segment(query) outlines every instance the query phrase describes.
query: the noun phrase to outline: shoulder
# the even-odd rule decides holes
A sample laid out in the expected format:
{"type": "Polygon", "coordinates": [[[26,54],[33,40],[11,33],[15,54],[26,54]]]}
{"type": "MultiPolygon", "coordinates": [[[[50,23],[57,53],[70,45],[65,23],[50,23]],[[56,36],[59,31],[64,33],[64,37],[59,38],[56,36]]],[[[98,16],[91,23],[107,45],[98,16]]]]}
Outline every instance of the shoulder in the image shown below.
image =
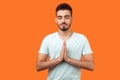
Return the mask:
{"type": "Polygon", "coordinates": [[[74,32],[76,38],[82,39],[86,40],[87,38],[85,35],[80,33],[74,32]]]}
{"type": "Polygon", "coordinates": [[[48,40],[52,39],[56,37],[56,32],[49,34],[44,37],[44,40],[48,40]]]}

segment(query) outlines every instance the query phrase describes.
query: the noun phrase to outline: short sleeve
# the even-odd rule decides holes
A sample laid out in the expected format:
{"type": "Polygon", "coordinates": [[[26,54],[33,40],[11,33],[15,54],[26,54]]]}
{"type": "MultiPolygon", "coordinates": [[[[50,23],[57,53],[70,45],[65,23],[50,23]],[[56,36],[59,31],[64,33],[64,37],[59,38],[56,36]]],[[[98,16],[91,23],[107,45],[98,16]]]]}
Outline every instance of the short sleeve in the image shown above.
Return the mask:
{"type": "Polygon", "coordinates": [[[38,52],[42,54],[48,54],[49,50],[48,52],[48,41],[47,37],[45,37],[42,42],[40,48],[38,52]]]}
{"type": "Polygon", "coordinates": [[[93,53],[89,43],[87,38],[85,38],[85,41],[83,46],[82,53],[84,55],[93,53]]]}

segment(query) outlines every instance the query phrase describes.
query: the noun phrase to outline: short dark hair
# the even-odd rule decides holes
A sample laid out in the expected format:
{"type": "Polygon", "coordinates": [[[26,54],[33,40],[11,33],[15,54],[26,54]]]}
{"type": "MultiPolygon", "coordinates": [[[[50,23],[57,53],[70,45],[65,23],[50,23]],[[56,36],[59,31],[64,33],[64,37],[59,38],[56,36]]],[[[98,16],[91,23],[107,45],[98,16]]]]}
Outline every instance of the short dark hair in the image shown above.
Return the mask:
{"type": "Polygon", "coordinates": [[[62,10],[69,10],[71,13],[71,17],[72,15],[72,9],[70,5],[66,3],[62,3],[58,5],[56,9],[56,14],[57,16],[57,11],[62,10]]]}

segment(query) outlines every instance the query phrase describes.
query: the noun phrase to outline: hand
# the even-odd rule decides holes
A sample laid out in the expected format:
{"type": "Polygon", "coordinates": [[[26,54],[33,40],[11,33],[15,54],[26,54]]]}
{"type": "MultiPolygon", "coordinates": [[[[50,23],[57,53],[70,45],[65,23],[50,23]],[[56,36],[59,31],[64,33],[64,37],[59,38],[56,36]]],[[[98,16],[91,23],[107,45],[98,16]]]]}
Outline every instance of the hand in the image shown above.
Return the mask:
{"type": "Polygon", "coordinates": [[[57,59],[59,62],[62,62],[64,58],[63,55],[64,57],[65,47],[65,43],[66,45],[65,40],[62,47],[62,49],[60,55],[57,59]]]}
{"type": "Polygon", "coordinates": [[[64,61],[68,62],[69,58],[66,45],[66,41],[64,45],[65,46],[64,51],[64,56],[63,54],[64,58],[64,61]]]}

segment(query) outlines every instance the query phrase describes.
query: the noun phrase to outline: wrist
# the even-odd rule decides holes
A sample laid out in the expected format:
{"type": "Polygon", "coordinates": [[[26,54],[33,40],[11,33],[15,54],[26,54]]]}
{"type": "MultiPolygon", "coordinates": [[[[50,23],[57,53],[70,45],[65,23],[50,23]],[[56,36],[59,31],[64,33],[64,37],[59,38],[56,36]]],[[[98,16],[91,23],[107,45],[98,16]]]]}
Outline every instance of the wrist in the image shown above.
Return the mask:
{"type": "Polygon", "coordinates": [[[67,57],[69,58],[65,59],[66,62],[69,63],[71,58],[67,57]]]}
{"type": "Polygon", "coordinates": [[[58,63],[62,62],[61,58],[56,58],[55,62],[56,60],[56,63],[58,63]]]}

